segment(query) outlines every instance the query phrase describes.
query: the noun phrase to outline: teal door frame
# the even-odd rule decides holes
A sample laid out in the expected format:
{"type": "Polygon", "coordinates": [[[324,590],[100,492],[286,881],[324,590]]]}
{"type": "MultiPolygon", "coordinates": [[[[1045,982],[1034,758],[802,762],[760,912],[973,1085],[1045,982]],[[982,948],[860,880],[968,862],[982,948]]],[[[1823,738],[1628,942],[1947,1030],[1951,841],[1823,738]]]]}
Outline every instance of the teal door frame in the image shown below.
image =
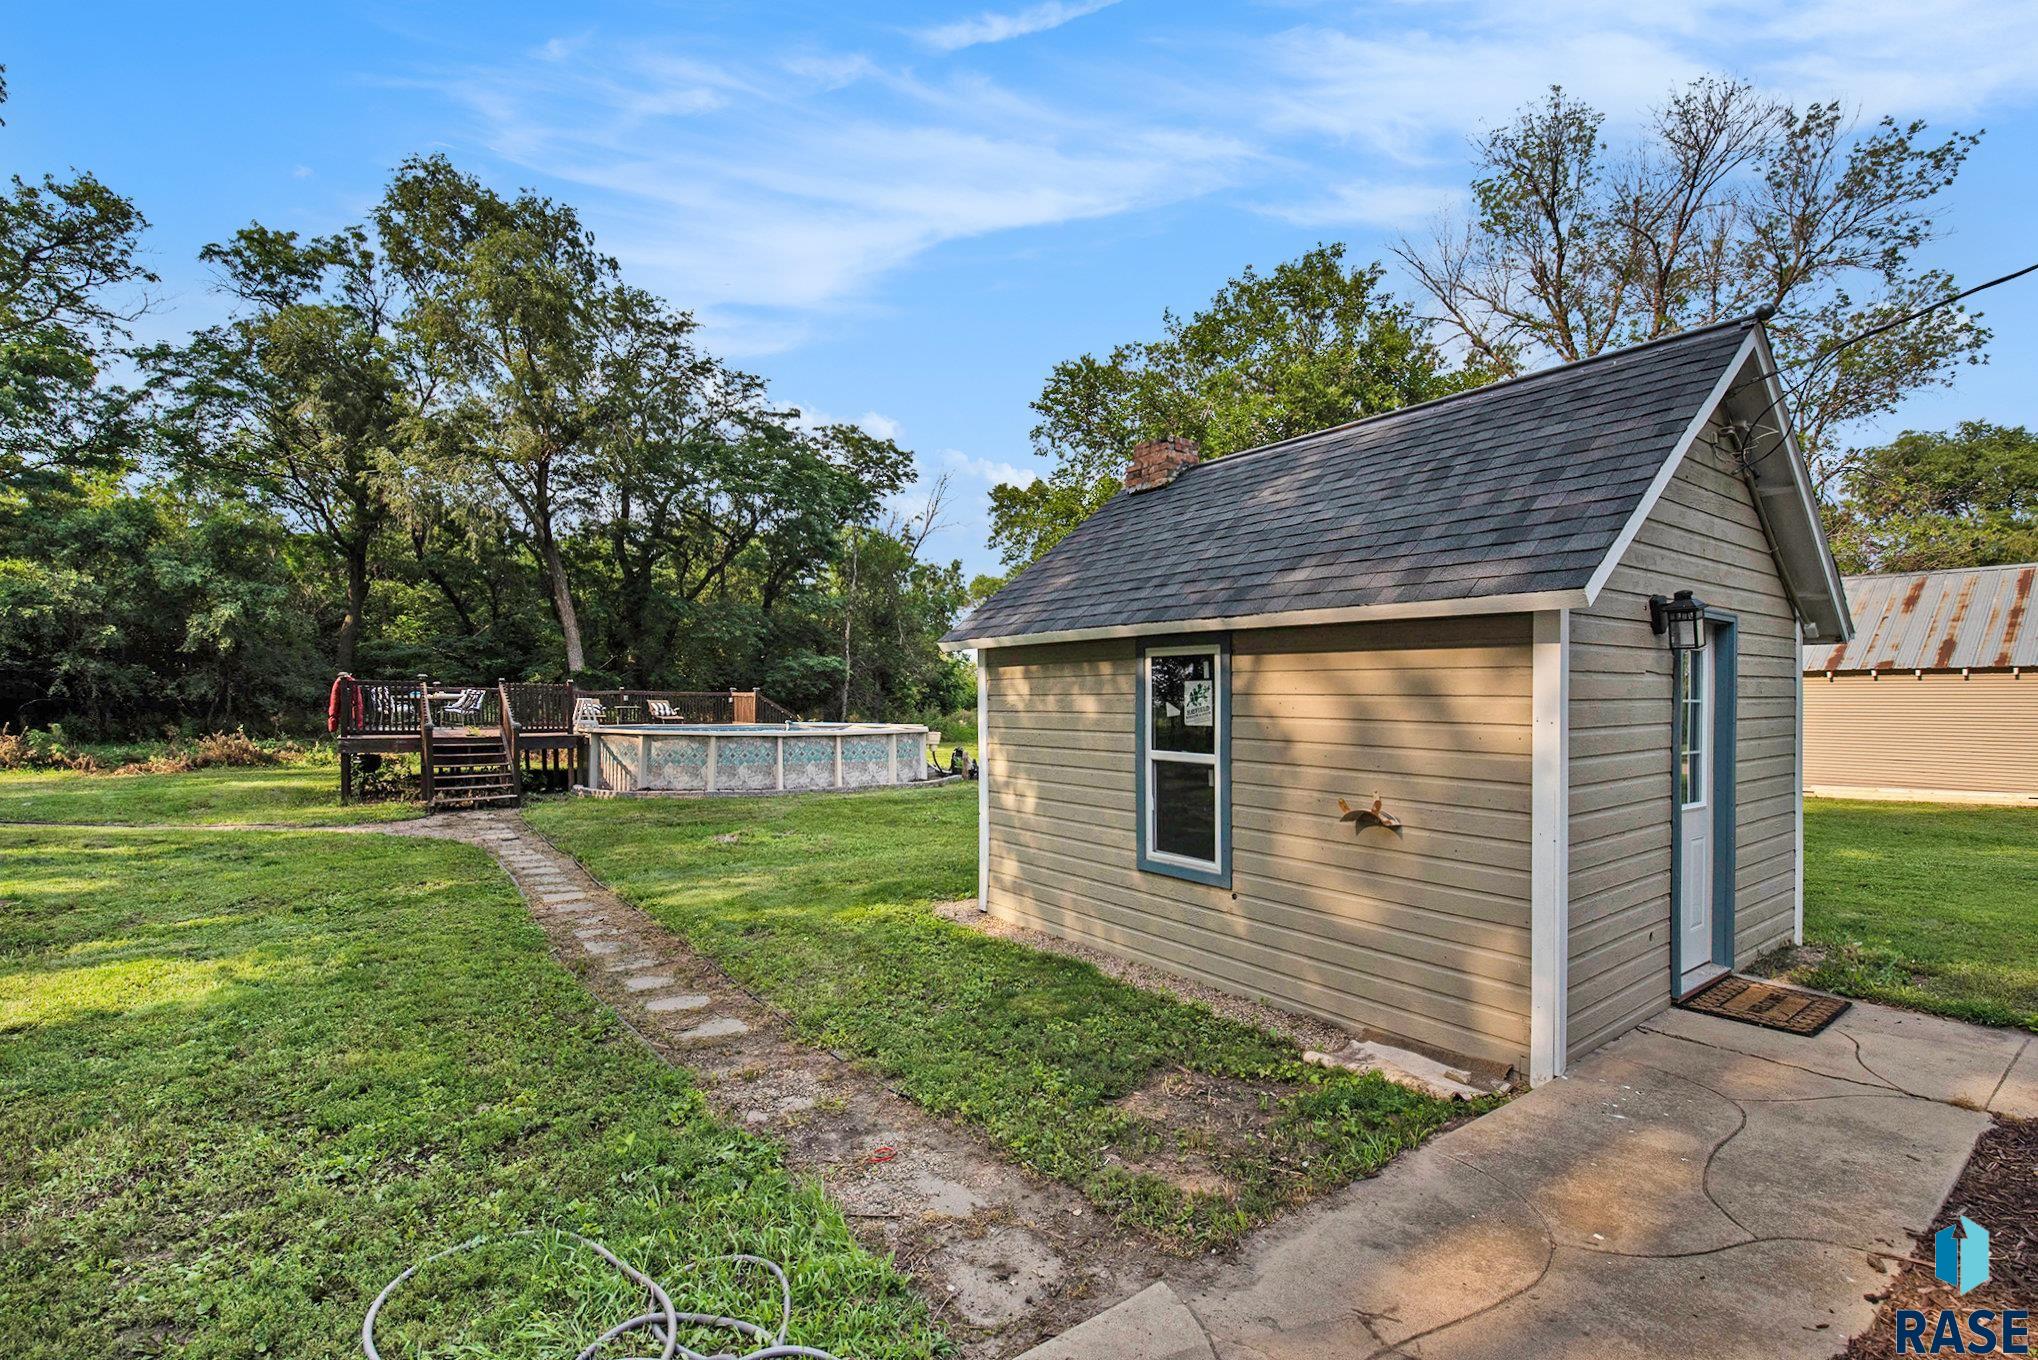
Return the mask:
{"type": "MultiPolygon", "coordinates": [[[[1712,963],[1730,970],[1734,967],[1737,771],[1738,615],[1709,607],[1706,616],[1710,636],[1702,655],[1712,668],[1712,739],[1710,749],[1712,792],[1712,963]]],[[[1691,664],[1690,653],[1674,652],[1670,732],[1671,770],[1670,808],[1671,840],[1669,942],[1671,996],[1682,996],[1682,978],[1687,966],[1681,956],[1682,814],[1678,796],[1676,696],[1681,693],[1685,666],[1691,664]]]]}

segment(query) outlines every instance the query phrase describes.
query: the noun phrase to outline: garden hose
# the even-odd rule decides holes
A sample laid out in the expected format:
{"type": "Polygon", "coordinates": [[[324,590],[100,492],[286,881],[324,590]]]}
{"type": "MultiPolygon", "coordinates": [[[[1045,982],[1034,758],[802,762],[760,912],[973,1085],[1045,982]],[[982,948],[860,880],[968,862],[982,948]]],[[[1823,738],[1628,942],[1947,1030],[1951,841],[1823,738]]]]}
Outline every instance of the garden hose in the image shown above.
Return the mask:
{"type": "MultiPolygon", "coordinates": [[[[776,1332],[742,1319],[676,1310],[668,1291],[656,1281],[617,1257],[600,1243],[566,1230],[558,1230],[556,1235],[592,1252],[649,1295],[650,1309],[605,1331],[577,1354],[576,1360],[594,1360],[608,1346],[632,1332],[645,1331],[660,1348],[654,1356],[620,1357],[616,1360],[776,1360],[780,1357],[804,1357],[808,1360],[839,1360],[829,1352],[786,1342],[792,1308],[791,1287],[780,1265],[765,1258],[744,1254],[707,1258],[698,1265],[724,1261],[759,1267],[769,1272],[778,1283],[782,1308],[776,1332]],[[732,1352],[700,1353],[681,1344],[678,1339],[681,1324],[724,1330],[763,1345],[739,1355],[732,1352]]],[[[377,1317],[392,1293],[428,1265],[489,1243],[543,1235],[536,1229],[493,1237],[480,1235],[419,1260],[389,1281],[375,1298],[365,1314],[361,1338],[366,1360],[383,1360],[373,1338],[377,1317]]]]}

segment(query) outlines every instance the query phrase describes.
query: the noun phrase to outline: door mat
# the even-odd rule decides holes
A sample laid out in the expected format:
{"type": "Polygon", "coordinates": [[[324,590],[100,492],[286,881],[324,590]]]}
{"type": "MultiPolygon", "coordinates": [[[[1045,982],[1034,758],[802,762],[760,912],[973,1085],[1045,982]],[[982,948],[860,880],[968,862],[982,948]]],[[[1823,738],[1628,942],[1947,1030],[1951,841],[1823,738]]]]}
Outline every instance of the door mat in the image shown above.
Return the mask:
{"type": "Polygon", "coordinates": [[[1815,1036],[1847,1010],[1852,1003],[1842,999],[1791,989],[1729,973],[1677,1004],[1679,1008],[1807,1037],[1815,1036]]]}

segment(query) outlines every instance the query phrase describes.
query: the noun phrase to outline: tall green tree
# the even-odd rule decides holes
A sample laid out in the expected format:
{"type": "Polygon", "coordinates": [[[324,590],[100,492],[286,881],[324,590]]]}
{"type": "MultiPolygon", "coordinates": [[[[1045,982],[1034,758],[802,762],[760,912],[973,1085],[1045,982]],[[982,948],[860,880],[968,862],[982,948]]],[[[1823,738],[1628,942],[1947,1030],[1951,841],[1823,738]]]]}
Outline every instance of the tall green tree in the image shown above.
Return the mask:
{"type": "Polygon", "coordinates": [[[1822,486],[1840,474],[1848,458],[1838,436],[1847,423],[1886,413],[1922,387],[1950,382],[1959,364],[1978,361],[1990,336],[1971,313],[1949,306],[1862,344],[1839,348],[1841,341],[1958,292],[1952,276],[1917,264],[1918,251],[1938,233],[1930,205],[1955,179],[1979,136],[1957,133],[1935,139],[1922,122],[1883,118],[1863,131],[1834,102],[1796,107],[1767,98],[1742,81],[1707,77],[1672,93],[1633,145],[1612,150],[1603,137],[1604,114],[1557,88],[1478,142],[1473,218],[1459,227],[1444,221],[1428,241],[1402,240],[1396,252],[1473,354],[1501,374],[1547,359],[1569,361],[1771,306],[1769,328],[1791,397],[1794,425],[1822,486]]]}
{"type": "Polygon", "coordinates": [[[1154,437],[1185,436],[1199,442],[1205,457],[1216,457],[1456,391],[1477,376],[1456,371],[1429,338],[1426,323],[1382,288],[1380,265],[1348,266],[1342,244],[1318,247],[1263,274],[1249,267],[1188,318],[1164,312],[1161,338],[1119,345],[1102,358],[1087,354],[1056,365],[1032,407],[1039,418],[1031,433],[1035,452],[1054,460],[1051,474],[1025,487],[1006,485],[993,488],[991,537],[1008,566],[1023,565],[1046,551],[1117,491],[1131,446],[1154,437]]]}
{"type": "MultiPolygon", "coordinates": [[[[135,205],[88,173],[73,173],[68,179],[48,174],[33,182],[14,174],[0,198],[0,483],[50,468],[117,465],[129,456],[134,438],[128,394],[102,381],[106,354],[127,338],[128,326],[147,305],[145,288],[157,278],[141,264],[138,250],[147,222],[135,205]]],[[[7,100],[5,68],[0,67],[0,106],[7,100]]]]}
{"type": "Polygon", "coordinates": [[[404,161],[375,214],[385,256],[412,294],[404,323],[442,382],[430,414],[458,429],[510,509],[545,579],[571,675],[587,669],[587,655],[564,546],[614,407],[614,394],[604,383],[603,359],[623,323],[619,266],[600,250],[571,207],[526,190],[508,199],[455,168],[443,155],[404,161]]]}
{"type": "Polygon", "coordinates": [[[1899,572],[2038,561],[2038,436],[2025,428],[1972,421],[1947,432],[1906,432],[1888,443],[1862,450],[1853,458],[1838,499],[1827,511],[1830,540],[1843,571],[1851,572],[1899,572]]]}
{"type": "Polygon", "coordinates": [[[145,356],[166,402],[162,431],[184,472],[216,488],[238,488],[323,544],[340,568],[345,598],[334,658],[340,670],[352,672],[368,603],[372,547],[387,523],[415,400],[397,330],[396,295],[360,228],[308,240],[255,224],[200,252],[240,307],[231,322],[201,330],[182,346],[160,346],[145,356]]]}

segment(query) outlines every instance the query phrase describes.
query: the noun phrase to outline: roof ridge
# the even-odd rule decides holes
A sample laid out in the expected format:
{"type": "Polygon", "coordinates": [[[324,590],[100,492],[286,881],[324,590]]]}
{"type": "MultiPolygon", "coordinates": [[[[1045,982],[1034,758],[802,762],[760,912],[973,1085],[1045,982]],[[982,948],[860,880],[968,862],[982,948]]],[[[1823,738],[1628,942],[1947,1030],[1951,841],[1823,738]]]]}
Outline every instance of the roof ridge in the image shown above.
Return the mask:
{"type": "Polygon", "coordinates": [[[1182,476],[1232,463],[1254,455],[1274,452],[1302,442],[1450,403],[1493,393],[1601,363],[1614,361],[1649,349],[1666,346],[1729,328],[1746,328],[1759,323],[1759,317],[1753,315],[1716,322],[1522,374],[1382,412],[1376,412],[1341,423],[1198,462],[1183,470],[1182,476]]]}

